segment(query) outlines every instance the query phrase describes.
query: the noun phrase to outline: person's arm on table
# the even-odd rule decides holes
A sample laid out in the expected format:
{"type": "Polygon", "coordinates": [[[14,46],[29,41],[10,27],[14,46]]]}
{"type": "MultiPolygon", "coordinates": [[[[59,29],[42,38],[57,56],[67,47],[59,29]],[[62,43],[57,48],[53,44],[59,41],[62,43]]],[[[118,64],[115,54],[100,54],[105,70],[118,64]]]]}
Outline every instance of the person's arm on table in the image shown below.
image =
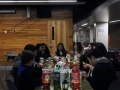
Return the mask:
{"type": "Polygon", "coordinates": [[[83,68],[89,68],[92,72],[94,68],[92,65],[84,63],[86,64],[82,65],[85,67],[83,68]]]}
{"type": "Polygon", "coordinates": [[[40,63],[36,64],[36,66],[34,68],[34,73],[36,77],[41,78],[42,74],[42,70],[43,64],[41,63],[40,63]]]}
{"type": "Polygon", "coordinates": [[[91,76],[89,76],[84,70],[83,73],[84,79],[85,77],[87,81],[91,84],[91,76]]]}

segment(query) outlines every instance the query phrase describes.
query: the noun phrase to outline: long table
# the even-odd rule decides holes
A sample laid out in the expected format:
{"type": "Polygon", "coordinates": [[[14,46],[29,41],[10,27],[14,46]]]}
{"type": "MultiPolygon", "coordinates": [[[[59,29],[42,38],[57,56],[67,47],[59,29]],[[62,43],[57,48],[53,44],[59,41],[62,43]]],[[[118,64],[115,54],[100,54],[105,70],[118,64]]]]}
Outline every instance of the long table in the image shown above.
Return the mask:
{"type": "MultiPolygon", "coordinates": [[[[94,90],[92,88],[86,79],[85,79],[80,83],[81,85],[80,86],[80,90],[94,90]]],[[[41,87],[36,87],[35,90],[43,90],[43,88],[41,87]]],[[[50,90],[54,90],[52,86],[50,86],[50,90]]],[[[69,90],[72,90],[72,88],[69,88],[69,90]]]]}
{"type": "MultiPolygon", "coordinates": [[[[83,82],[80,75],[80,90],[94,90],[92,88],[86,79],[83,80],[83,82]]],[[[36,87],[35,90],[43,90],[43,87],[41,85],[40,87],[36,87]]],[[[50,90],[54,90],[54,87],[52,86],[50,86],[50,90]]],[[[69,86],[68,90],[72,90],[71,86],[69,84],[69,86]]],[[[45,70],[44,68],[43,70],[45,70]]]]}

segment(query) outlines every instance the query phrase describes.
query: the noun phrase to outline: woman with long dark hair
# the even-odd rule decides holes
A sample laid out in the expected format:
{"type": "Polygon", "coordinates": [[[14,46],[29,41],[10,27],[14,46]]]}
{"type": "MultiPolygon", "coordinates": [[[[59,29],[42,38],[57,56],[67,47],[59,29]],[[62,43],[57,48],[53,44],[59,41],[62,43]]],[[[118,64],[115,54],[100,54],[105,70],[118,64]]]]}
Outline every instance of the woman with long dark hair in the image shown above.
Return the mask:
{"type": "Polygon", "coordinates": [[[74,59],[77,59],[80,64],[79,60],[80,62],[80,58],[82,50],[82,46],[80,42],[76,42],[74,45],[73,51],[74,57],[74,59]]]}
{"type": "Polygon", "coordinates": [[[35,56],[35,61],[38,62],[40,61],[40,57],[44,57],[42,58],[47,59],[49,57],[51,57],[50,52],[46,44],[45,43],[41,43],[41,47],[40,45],[41,49],[41,51],[37,53],[36,58],[35,56]]]}
{"type": "Polygon", "coordinates": [[[42,48],[42,54],[45,54],[49,56],[50,54],[50,52],[46,44],[44,43],[41,44],[42,48]]]}
{"type": "Polygon", "coordinates": [[[56,50],[55,55],[60,56],[66,57],[66,56],[68,53],[67,49],[66,51],[63,44],[64,43],[59,43],[57,46],[57,52],[56,50]]]}
{"type": "Polygon", "coordinates": [[[42,48],[41,43],[40,43],[36,44],[37,53],[38,52],[42,51],[42,48]]]}
{"type": "Polygon", "coordinates": [[[74,54],[80,53],[78,54],[80,54],[82,50],[82,46],[80,42],[76,42],[74,45],[73,52],[74,50],[74,54]]]}
{"type": "Polygon", "coordinates": [[[94,49],[93,48],[94,43],[90,43],[88,44],[89,50],[90,50],[94,49]]]}

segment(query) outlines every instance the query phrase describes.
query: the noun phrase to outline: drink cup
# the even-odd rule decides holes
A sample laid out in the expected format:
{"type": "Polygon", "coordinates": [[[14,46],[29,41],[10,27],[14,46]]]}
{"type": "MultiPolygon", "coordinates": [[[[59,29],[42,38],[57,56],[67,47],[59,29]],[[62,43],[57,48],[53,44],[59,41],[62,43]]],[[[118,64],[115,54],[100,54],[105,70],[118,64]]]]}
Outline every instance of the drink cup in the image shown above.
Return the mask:
{"type": "Polygon", "coordinates": [[[42,57],[40,57],[40,63],[44,63],[44,58],[42,57]]]}

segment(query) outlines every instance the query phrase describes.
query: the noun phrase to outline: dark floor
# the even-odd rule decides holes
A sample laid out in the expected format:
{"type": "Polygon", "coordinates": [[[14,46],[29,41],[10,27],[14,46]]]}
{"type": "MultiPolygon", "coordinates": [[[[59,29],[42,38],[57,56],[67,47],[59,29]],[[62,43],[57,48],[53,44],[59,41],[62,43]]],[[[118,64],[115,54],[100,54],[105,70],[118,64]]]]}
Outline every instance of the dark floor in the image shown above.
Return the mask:
{"type": "Polygon", "coordinates": [[[5,73],[8,77],[9,75],[9,77],[13,82],[13,79],[10,73],[10,70],[0,70],[0,90],[8,90],[6,83],[4,79],[4,75],[5,73]]]}

